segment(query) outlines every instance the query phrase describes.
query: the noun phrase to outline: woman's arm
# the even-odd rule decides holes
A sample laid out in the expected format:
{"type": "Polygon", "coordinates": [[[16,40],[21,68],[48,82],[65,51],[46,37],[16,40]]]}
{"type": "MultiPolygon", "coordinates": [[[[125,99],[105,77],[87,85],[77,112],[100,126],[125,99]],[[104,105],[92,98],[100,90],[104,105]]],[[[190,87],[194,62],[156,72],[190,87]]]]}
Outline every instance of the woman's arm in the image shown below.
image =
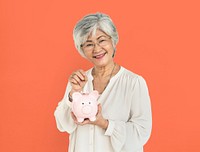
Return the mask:
{"type": "Polygon", "coordinates": [[[80,69],[72,73],[70,77],[69,76],[69,81],[67,85],[66,91],[63,99],[59,103],[54,113],[55,119],[56,119],[57,127],[61,132],[67,131],[69,134],[73,132],[76,129],[77,125],[74,121],[73,117],[71,115],[71,100],[69,96],[71,96],[73,92],[80,91],[82,91],[87,81],[87,77],[84,71],[80,69]]]}
{"type": "Polygon", "coordinates": [[[138,79],[134,87],[132,95],[130,95],[132,100],[130,118],[128,122],[119,121],[115,121],[109,120],[109,124],[107,129],[105,133],[105,135],[110,136],[112,145],[116,152],[118,152],[122,150],[129,152],[133,152],[143,148],[144,144],[146,143],[150,136],[152,127],[152,119],[151,110],[150,99],[147,86],[145,81],[142,77],[138,77],[138,79]]]}
{"type": "Polygon", "coordinates": [[[70,103],[68,95],[71,89],[71,86],[68,82],[64,97],[58,104],[58,105],[54,113],[54,114],[56,121],[57,127],[59,131],[64,132],[66,131],[67,132],[70,134],[75,130],[77,126],[74,122],[74,121],[71,116],[71,101],[70,103]]]}

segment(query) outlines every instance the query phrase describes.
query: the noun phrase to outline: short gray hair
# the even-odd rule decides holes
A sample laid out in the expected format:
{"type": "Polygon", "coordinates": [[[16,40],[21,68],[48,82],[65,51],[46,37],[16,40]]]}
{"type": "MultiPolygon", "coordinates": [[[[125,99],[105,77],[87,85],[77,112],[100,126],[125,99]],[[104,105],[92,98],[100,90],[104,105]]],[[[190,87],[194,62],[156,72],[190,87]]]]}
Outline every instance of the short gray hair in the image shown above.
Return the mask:
{"type": "Polygon", "coordinates": [[[85,57],[84,53],[81,47],[81,45],[85,43],[87,39],[90,34],[95,34],[95,33],[97,29],[100,30],[106,34],[111,37],[113,46],[115,51],[116,44],[118,43],[119,38],[117,30],[113,22],[109,16],[105,14],[101,13],[97,12],[99,13],[91,14],[87,15],[82,18],[75,26],[73,32],[73,37],[76,49],[77,49],[80,54],[84,57],[85,57]]]}

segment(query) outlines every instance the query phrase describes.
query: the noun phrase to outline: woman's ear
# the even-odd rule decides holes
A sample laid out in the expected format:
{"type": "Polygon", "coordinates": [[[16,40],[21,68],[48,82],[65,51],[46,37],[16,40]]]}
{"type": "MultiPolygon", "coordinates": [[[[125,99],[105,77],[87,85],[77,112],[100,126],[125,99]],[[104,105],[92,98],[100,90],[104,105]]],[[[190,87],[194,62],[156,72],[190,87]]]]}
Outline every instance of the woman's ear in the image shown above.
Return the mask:
{"type": "Polygon", "coordinates": [[[114,46],[114,50],[113,53],[112,58],[114,58],[116,52],[116,48],[114,46]]]}

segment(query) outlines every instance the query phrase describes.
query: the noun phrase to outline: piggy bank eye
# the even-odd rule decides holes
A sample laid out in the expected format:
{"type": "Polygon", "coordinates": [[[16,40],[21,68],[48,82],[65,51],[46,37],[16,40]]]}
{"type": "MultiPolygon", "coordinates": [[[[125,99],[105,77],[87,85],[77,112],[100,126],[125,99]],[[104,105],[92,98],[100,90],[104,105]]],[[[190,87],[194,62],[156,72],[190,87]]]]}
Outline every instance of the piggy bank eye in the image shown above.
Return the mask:
{"type": "Polygon", "coordinates": [[[91,102],[88,103],[91,104],[91,102]]]}
{"type": "Polygon", "coordinates": [[[84,105],[84,103],[81,104],[84,105]]]}

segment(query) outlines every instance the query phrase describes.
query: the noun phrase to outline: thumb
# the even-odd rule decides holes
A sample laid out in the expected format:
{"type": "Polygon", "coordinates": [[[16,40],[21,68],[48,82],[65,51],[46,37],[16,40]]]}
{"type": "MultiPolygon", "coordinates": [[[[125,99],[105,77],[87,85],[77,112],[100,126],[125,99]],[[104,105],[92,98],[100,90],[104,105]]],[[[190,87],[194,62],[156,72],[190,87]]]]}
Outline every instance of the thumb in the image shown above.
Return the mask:
{"type": "Polygon", "coordinates": [[[88,78],[86,74],[84,78],[86,79],[83,81],[87,82],[88,80],[88,78]]]}
{"type": "Polygon", "coordinates": [[[101,104],[98,104],[98,113],[101,113],[102,109],[102,108],[101,104]]]}

